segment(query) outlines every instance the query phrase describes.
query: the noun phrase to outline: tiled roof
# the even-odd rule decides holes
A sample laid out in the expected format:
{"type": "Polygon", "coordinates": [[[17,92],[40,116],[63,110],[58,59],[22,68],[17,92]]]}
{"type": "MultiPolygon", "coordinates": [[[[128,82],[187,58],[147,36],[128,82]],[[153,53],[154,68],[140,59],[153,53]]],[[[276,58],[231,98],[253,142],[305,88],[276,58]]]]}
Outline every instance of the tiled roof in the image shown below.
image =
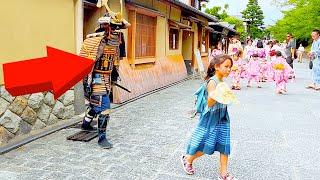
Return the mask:
{"type": "Polygon", "coordinates": [[[182,2],[181,2],[178,0],[165,0],[171,3],[181,7],[187,10],[191,11],[208,19],[209,21],[218,22],[218,19],[215,17],[209,14],[202,12],[199,10],[182,2]]]}

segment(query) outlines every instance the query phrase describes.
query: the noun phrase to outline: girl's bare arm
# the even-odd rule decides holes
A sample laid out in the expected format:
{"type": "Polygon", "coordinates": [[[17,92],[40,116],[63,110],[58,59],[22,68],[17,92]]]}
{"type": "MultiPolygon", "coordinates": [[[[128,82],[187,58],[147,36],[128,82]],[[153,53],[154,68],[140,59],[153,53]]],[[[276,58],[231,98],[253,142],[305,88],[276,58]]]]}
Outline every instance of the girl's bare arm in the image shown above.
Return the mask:
{"type": "Polygon", "coordinates": [[[216,87],[216,86],[215,82],[211,80],[211,82],[210,80],[207,86],[208,94],[208,107],[211,107],[215,105],[216,101],[214,99],[210,98],[210,94],[214,93],[214,91],[216,87]]]}

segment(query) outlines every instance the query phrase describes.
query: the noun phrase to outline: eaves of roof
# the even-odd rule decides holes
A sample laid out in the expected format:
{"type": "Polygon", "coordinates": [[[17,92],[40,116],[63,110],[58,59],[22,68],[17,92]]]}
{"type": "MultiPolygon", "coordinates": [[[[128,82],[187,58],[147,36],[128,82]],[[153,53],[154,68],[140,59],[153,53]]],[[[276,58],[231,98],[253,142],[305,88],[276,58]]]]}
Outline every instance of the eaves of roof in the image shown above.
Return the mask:
{"type": "Polygon", "coordinates": [[[178,0],[163,0],[169,2],[173,4],[181,7],[192,12],[204,17],[208,19],[209,21],[218,22],[218,19],[215,17],[209,14],[202,12],[199,10],[182,2],[181,2],[178,0]]]}
{"type": "Polygon", "coordinates": [[[236,33],[236,30],[225,25],[221,23],[217,22],[209,22],[209,24],[207,25],[212,26],[218,26],[228,29],[228,30],[233,32],[236,33]]]}

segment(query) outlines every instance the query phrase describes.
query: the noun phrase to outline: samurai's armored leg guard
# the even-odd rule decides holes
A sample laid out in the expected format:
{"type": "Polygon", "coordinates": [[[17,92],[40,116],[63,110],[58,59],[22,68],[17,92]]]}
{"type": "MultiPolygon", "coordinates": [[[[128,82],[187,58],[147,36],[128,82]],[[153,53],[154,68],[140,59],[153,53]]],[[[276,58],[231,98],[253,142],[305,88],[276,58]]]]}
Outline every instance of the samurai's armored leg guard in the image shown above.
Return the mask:
{"type": "Polygon", "coordinates": [[[99,136],[98,142],[99,146],[105,149],[108,149],[112,148],[112,144],[106,139],[106,130],[108,122],[110,118],[110,116],[109,115],[99,114],[98,117],[98,138],[99,136]]]}
{"type": "Polygon", "coordinates": [[[82,124],[81,128],[84,130],[91,131],[95,129],[91,126],[92,119],[93,120],[96,115],[96,111],[95,113],[94,109],[90,108],[86,113],[84,118],[82,124]]]}

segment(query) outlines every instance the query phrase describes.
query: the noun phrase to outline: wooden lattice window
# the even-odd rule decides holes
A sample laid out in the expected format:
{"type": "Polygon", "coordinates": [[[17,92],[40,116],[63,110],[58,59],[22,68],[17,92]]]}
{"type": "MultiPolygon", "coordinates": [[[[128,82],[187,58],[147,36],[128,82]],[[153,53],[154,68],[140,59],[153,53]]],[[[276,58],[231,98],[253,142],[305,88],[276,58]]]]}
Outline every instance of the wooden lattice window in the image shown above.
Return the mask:
{"type": "Polygon", "coordinates": [[[170,28],[169,33],[169,46],[170,50],[175,50],[179,48],[179,31],[178,29],[170,28]]]}
{"type": "Polygon", "coordinates": [[[136,58],[149,57],[154,57],[155,55],[155,49],[156,29],[156,17],[153,17],[137,13],[136,16],[136,24],[135,53],[136,58]]]}

